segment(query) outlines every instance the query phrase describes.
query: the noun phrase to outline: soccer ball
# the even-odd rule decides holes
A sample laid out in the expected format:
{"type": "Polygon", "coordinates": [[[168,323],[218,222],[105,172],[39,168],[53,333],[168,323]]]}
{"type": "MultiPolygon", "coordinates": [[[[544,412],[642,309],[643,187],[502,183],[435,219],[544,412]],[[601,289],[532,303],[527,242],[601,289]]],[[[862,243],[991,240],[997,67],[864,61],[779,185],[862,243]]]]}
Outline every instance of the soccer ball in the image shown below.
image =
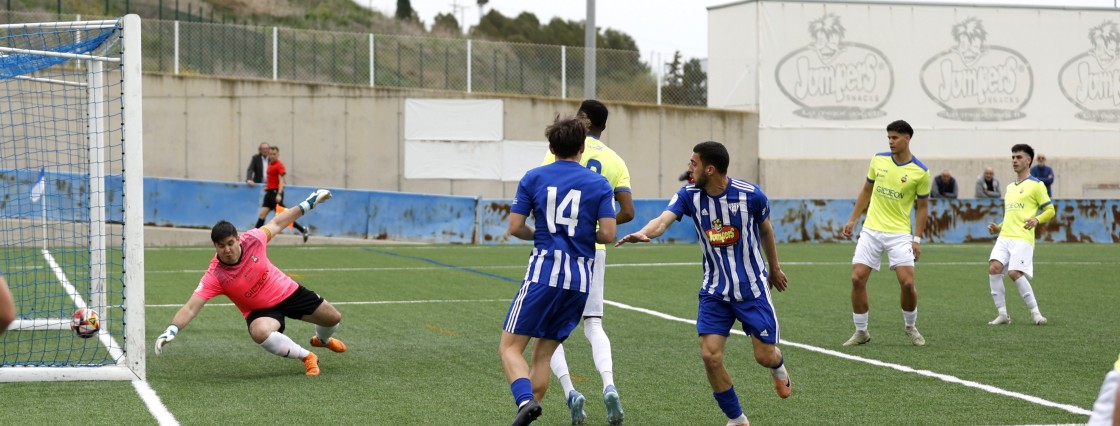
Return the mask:
{"type": "Polygon", "coordinates": [[[95,336],[99,330],[100,326],[99,321],[99,317],[96,311],[88,308],[79,308],[73,315],[71,319],[71,329],[76,332],[79,337],[84,338],[89,338],[95,336]]]}

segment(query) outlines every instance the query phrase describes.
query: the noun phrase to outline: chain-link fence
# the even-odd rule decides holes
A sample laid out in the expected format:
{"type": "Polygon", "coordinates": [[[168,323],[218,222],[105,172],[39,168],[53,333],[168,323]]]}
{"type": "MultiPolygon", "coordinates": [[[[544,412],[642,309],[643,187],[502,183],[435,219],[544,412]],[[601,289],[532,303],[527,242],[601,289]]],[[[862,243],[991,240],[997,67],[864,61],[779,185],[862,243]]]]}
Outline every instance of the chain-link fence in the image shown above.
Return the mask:
{"type": "MultiPolygon", "coordinates": [[[[452,38],[437,38],[303,30],[284,28],[146,19],[143,23],[144,70],[154,72],[401,88],[445,90],[583,99],[587,92],[584,86],[584,48],[495,42],[452,38]]],[[[596,49],[596,97],[602,100],[666,104],[705,105],[706,99],[675,94],[689,92],[673,86],[683,84],[678,77],[666,86],[659,74],[663,68],[644,63],[638,51],[596,49]]],[[[26,14],[7,13],[9,22],[58,19],[52,14],[26,14]]],[[[686,83],[704,89],[703,79],[686,83]]]]}

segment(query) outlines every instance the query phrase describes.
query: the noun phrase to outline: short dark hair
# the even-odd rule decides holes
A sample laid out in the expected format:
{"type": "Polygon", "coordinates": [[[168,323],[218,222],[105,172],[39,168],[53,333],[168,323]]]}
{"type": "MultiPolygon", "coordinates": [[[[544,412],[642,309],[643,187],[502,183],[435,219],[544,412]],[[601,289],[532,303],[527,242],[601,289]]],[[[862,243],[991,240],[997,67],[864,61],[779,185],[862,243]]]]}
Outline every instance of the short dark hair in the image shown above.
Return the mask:
{"type": "Polygon", "coordinates": [[[581,103],[578,113],[581,113],[586,116],[593,128],[605,129],[608,116],[609,113],[607,107],[600,101],[592,99],[588,99],[581,103]]]}
{"type": "Polygon", "coordinates": [[[587,132],[587,127],[586,120],[569,117],[562,118],[558,115],[552,124],[546,128],[545,134],[554,153],[557,158],[571,158],[578,154],[583,147],[587,132]]]}
{"type": "Polygon", "coordinates": [[[728,168],[730,157],[726,147],[721,143],[713,141],[708,141],[697,144],[692,151],[698,154],[702,164],[715,166],[717,170],[722,174],[726,174],[728,168]]]}
{"type": "Polygon", "coordinates": [[[221,220],[212,227],[211,238],[214,243],[219,243],[229,237],[237,234],[237,230],[233,224],[225,220],[221,220]]]}
{"type": "Polygon", "coordinates": [[[914,133],[913,129],[906,121],[902,120],[898,120],[889,124],[886,129],[888,132],[891,131],[902,134],[905,134],[912,137],[914,133]]]}
{"type": "Polygon", "coordinates": [[[1025,153],[1031,160],[1032,165],[1035,157],[1035,153],[1032,147],[1027,144],[1016,144],[1012,146],[1011,151],[1012,153],[1021,152],[1025,153]]]}

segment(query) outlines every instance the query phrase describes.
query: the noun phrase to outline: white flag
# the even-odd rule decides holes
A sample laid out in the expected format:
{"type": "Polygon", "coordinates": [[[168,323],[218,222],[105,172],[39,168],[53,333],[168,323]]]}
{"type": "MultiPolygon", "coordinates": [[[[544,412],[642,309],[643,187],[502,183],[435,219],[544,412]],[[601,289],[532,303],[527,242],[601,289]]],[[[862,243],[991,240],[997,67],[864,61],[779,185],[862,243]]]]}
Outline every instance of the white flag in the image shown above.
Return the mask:
{"type": "Polygon", "coordinates": [[[41,168],[36,182],[32,188],[30,196],[32,202],[38,202],[44,193],[45,189],[45,168],[41,168]]]}

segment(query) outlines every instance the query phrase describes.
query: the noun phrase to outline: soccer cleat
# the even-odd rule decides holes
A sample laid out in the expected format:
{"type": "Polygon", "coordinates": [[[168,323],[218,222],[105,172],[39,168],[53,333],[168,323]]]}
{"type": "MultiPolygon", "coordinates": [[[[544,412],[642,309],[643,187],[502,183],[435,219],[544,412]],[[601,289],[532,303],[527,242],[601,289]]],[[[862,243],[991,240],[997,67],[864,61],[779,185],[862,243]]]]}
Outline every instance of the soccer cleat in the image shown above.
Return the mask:
{"type": "Polygon", "coordinates": [[[726,426],[749,426],[749,421],[744,414],[738,418],[734,419],[729,419],[726,426]]]}
{"type": "Polygon", "coordinates": [[[987,324],[994,325],[1010,324],[1011,320],[1009,316],[1001,314],[987,324]]]}
{"type": "Polygon", "coordinates": [[[1039,313],[1032,313],[1032,321],[1037,325],[1046,325],[1047,323],[1047,319],[1039,313]]]}
{"type": "Polygon", "coordinates": [[[306,243],[308,240],[310,236],[310,233],[308,232],[303,232],[302,235],[303,243],[306,243]]]}
{"type": "Polygon", "coordinates": [[[341,353],[347,351],[347,346],[341,340],[332,337],[328,339],[328,344],[323,344],[317,336],[313,336],[310,341],[310,345],[317,347],[325,347],[336,353],[341,353]]]}
{"type": "Polygon", "coordinates": [[[512,426],[521,426],[528,425],[536,419],[542,414],[542,409],[538,402],[534,400],[530,400],[519,407],[517,414],[512,422],[512,426]]]}
{"type": "Polygon", "coordinates": [[[607,419],[609,424],[614,425],[622,425],[624,418],[624,413],[620,401],[619,395],[614,385],[608,385],[604,391],[603,398],[607,411],[607,419]]]}
{"type": "Polygon", "coordinates": [[[567,400],[567,405],[570,411],[571,417],[571,425],[583,425],[586,419],[586,414],[584,410],[585,402],[585,398],[582,394],[575,390],[572,390],[569,394],[567,400]]]}
{"type": "Polygon", "coordinates": [[[785,399],[791,395],[792,391],[792,383],[787,370],[787,376],[785,380],[782,380],[772,376],[777,394],[780,398],[785,399]]]}
{"type": "Polygon", "coordinates": [[[317,355],[310,351],[309,353],[303,360],[306,370],[306,376],[320,376],[320,369],[318,363],[318,359],[317,355]]]}
{"type": "Polygon", "coordinates": [[[926,341],[922,335],[918,331],[915,327],[911,326],[907,326],[905,329],[906,334],[910,337],[912,344],[916,346],[924,346],[926,343],[926,341]]]}
{"type": "Polygon", "coordinates": [[[850,346],[861,345],[870,342],[871,338],[867,331],[861,331],[857,330],[847,341],[843,343],[843,346],[850,346]]]}

